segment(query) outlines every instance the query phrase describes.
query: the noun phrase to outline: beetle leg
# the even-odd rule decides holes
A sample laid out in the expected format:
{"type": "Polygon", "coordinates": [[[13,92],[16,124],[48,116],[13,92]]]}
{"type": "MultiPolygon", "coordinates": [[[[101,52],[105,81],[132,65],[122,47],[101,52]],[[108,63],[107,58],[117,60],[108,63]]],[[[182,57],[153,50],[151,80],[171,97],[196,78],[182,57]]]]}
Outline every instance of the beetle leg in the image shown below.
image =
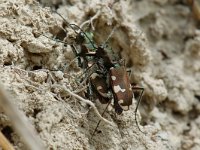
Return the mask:
{"type": "Polygon", "coordinates": [[[137,114],[136,116],[137,112],[137,111],[141,101],[143,93],[144,93],[144,88],[142,87],[133,86],[132,89],[135,90],[140,90],[141,92],[139,96],[137,104],[135,110],[135,121],[139,130],[143,133],[145,133],[140,129],[137,119],[137,114]]]}
{"type": "MultiPolygon", "coordinates": [[[[111,102],[111,99],[106,106],[106,107],[101,115],[103,118],[103,116],[111,102]]],[[[99,122],[98,122],[96,127],[93,133],[91,138],[92,138],[97,130],[98,127],[101,121],[100,119],[99,122]]]]}
{"type": "Polygon", "coordinates": [[[91,82],[89,80],[87,91],[87,95],[88,99],[92,101],[93,95],[94,94],[92,88],[91,82]]]}

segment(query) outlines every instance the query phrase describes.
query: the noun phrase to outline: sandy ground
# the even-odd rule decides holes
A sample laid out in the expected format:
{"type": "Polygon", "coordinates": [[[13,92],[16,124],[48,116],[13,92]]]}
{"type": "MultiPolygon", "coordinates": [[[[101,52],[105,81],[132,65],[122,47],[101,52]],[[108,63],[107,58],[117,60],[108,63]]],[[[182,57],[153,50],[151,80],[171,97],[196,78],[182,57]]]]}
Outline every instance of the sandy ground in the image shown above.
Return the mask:
{"type": "MultiPolygon", "coordinates": [[[[141,150],[145,149],[156,150],[196,150],[200,149],[200,71],[200,32],[199,28],[200,14],[200,3],[196,0],[196,8],[183,0],[158,0],[102,1],[98,0],[90,1],[71,0],[67,2],[63,1],[49,1],[41,0],[40,4],[31,0],[0,0],[0,81],[13,98],[13,102],[18,109],[23,112],[34,127],[44,145],[50,150],[69,149],[128,150],[136,149],[141,150]],[[109,42],[109,46],[125,60],[128,68],[132,70],[131,81],[145,88],[144,94],[138,115],[138,120],[142,123],[140,127],[145,133],[139,131],[135,122],[134,113],[136,100],[129,110],[118,116],[111,110],[103,116],[114,125],[103,122],[99,125],[97,133],[92,137],[93,132],[99,120],[94,110],[85,103],[69,95],[62,86],[78,93],[83,97],[81,86],[76,84],[75,80],[82,72],[75,62],[71,63],[74,58],[71,47],[47,37],[52,37],[60,31],[64,20],[45,6],[50,6],[57,10],[68,22],[80,25],[89,20],[93,27],[95,41],[99,44],[104,42],[115,26],[116,28],[109,42]]],[[[26,149],[23,142],[13,128],[9,119],[5,113],[0,110],[0,129],[16,149],[26,149]]],[[[94,102],[100,113],[104,110],[105,106],[95,100],[94,102]]],[[[66,39],[74,36],[74,32],[68,29],[66,39]]]]}

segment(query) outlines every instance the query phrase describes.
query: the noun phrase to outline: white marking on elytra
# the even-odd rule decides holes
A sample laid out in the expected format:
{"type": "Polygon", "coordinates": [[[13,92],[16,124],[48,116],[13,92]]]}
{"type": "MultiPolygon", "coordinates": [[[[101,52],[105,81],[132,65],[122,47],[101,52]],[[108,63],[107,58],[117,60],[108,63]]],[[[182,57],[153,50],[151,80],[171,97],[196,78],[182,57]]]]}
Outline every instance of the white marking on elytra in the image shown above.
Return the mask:
{"type": "Polygon", "coordinates": [[[102,86],[98,86],[97,89],[98,90],[100,95],[104,97],[109,97],[108,93],[104,93],[99,90],[103,89],[103,87],[102,86]]]}
{"type": "Polygon", "coordinates": [[[130,83],[130,85],[129,90],[132,91],[132,87],[130,83]]]}
{"type": "Polygon", "coordinates": [[[91,76],[92,79],[94,79],[99,75],[97,73],[93,73],[91,76]]]}
{"type": "Polygon", "coordinates": [[[121,99],[117,102],[120,104],[124,103],[124,101],[125,100],[121,99]]]}
{"type": "Polygon", "coordinates": [[[112,81],[113,80],[116,80],[116,77],[115,76],[111,76],[112,81]]]}
{"type": "Polygon", "coordinates": [[[116,93],[120,92],[118,91],[125,92],[126,90],[127,89],[122,89],[119,85],[115,86],[114,87],[114,92],[116,93]]]}
{"type": "Polygon", "coordinates": [[[108,93],[104,93],[99,91],[99,94],[104,97],[109,97],[108,93]]]}
{"type": "Polygon", "coordinates": [[[88,67],[90,67],[94,64],[89,63],[88,62],[88,67]]]}
{"type": "MultiPolygon", "coordinates": [[[[110,104],[109,103],[107,110],[108,108],[109,113],[113,108],[114,107],[110,104]]],[[[107,104],[106,103],[106,105],[107,105],[107,104]]]]}
{"type": "Polygon", "coordinates": [[[121,98],[118,102],[121,108],[126,111],[127,110],[129,110],[129,106],[122,106],[121,104],[125,103],[124,102],[123,98],[122,100],[121,98]]]}
{"type": "Polygon", "coordinates": [[[129,110],[129,106],[122,106],[120,105],[122,109],[126,111],[129,110]]]}
{"type": "Polygon", "coordinates": [[[102,88],[102,86],[98,86],[97,89],[97,90],[101,90],[102,88]]]}

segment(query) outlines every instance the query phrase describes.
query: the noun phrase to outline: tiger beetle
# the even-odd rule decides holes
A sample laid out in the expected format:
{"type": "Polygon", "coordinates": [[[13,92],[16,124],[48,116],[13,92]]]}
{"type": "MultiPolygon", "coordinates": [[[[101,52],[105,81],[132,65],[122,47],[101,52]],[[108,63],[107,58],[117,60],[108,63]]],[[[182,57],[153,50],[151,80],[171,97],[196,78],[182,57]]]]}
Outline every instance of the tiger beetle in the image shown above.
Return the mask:
{"type": "MultiPolygon", "coordinates": [[[[115,111],[117,114],[121,114],[124,110],[125,111],[129,110],[129,106],[131,105],[134,98],[134,94],[135,90],[140,90],[141,92],[139,96],[138,103],[135,110],[135,119],[137,126],[142,133],[136,118],[136,114],[144,91],[144,88],[132,85],[130,81],[129,76],[126,70],[125,65],[122,65],[119,63],[111,60],[107,54],[104,48],[100,46],[100,47],[97,48],[96,53],[89,53],[86,55],[90,56],[94,55],[94,60],[98,67],[98,74],[97,72],[93,74],[92,75],[92,83],[95,87],[98,93],[105,98],[109,95],[107,92],[110,89],[112,92],[112,96],[114,100],[114,105],[115,111]],[[107,88],[105,88],[106,81],[106,76],[108,81],[107,85],[107,88]],[[100,80],[104,77],[105,78],[104,80],[100,80]],[[94,82],[94,81],[98,81],[99,82],[94,82]],[[103,75],[102,76],[102,77],[99,76],[103,75]]],[[[93,134],[93,136],[95,132],[100,122],[99,122],[93,134]]],[[[106,102],[110,102],[108,99],[106,102]]]]}
{"type": "Polygon", "coordinates": [[[120,65],[120,63],[111,60],[111,59],[108,55],[103,46],[99,46],[96,51],[97,52],[89,52],[89,50],[84,47],[83,51],[79,53],[80,55],[77,56],[82,56],[85,61],[87,61],[87,56],[93,57],[92,61],[95,65],[96,64],[98,69],[91,76],[89,80],[89,82],[93,85],[94,89],[98,94],[99,96],[103,97],[103,101],[99,97],[100,102],[104,104],[107,103],[111,103],[110,99],[113,98],[114,100],[114,105],[115,111],[117,114],[121,114],[124,110],[125,111],[129,110],[129,106],[131,105],[134,98],[134,90],[140,90],[141,92],[135,111],[135,117],[136,123],[140,131],[142,132],[140,128],[139,127],[136,117],[137,110],[141,100],[144,90],[144,88],[131,85],[128,73],[127,72],[125,66],[120,65]],[[107,92],[111,91],[112,95],[111,97],[109,93],[107,92]]]}
{"type": "MultiPolygon", "coordinates": [[[[106,51],[104,46],[100,46],[96,47],[95,45],[85,32],[78,26],[74,24],[69,24],[60,14],[56,12],[77,34],[75,41],[75,45],[79,45],[79,51],[73,43],[72,48],[73,52],[78,59],[78,63],[79,67],[84,69],[86,72],[91,69],[95,67],[94,71],[90,74],[86,76],[88,85],[89,87],[87,93],[86,93],[88,97],[92,97],[94,93],[98,98],[102,104],[107,104],[106,108],[102,114],[102,117],[105,112],[112,99],[114,99],[114,107],[116,114],[120,114],[124,111],[129,110],[129,106],[133,104],[132,103],[134,99],[134,95],[135,91],[141,91],[138,100],[135,110],[135,119],[138,129],[142,132],[137,121],[137,111],[143,95],[144,89],[143,87],[136,86],[131,84],[128,74],[126,70],[125,65],[121,65],[120,63],[109,56],[107,51],[106,51]],[[92,47],[90,49],[86,46],[85,41],[88,40],[92,47]],[[75,30],[79,28],[79,33],[75,30]]],[[[101,121],[99,121],[92,135],[94,135],[101,121]]]]}

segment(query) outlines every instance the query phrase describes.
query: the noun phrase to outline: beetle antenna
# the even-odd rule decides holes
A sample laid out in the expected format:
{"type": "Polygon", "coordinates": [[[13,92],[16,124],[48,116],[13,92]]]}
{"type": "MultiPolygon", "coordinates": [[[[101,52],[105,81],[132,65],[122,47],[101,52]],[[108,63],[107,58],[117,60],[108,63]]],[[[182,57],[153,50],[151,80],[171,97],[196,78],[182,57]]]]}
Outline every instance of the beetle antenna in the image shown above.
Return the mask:
{"type": "Polygon", "coordinates": [[[117,26],[115,26],[110,33],[107,38],[103,43],[104,44],[100,44],[103,45],[104,48],[105,46],[110,38],[111,38],[113,34],[117,27],[118,29],[118,26],[117,26]]]}
{"type": "MultiPolygon", "coordinates": [[[[54,41],[59,42],[67,45],[71,45],[69,43],[61,41],[62,40],[57,39],[54,41]]],[[[39,34],[49,39],[54,40],[54,38],[51,38],[43,34],[39,34]]]]}
{"type": "Polygon", "coordinates": [[[87,35],[78,25],[75,24],[71,24],[59,13],[57,11],[52,11],[61,17],[64,20],[65,23],[67,23],[67,25],[76,32],[76,34],[78,34],[78,32],[75,29],[74,27],[78,28],[81,31],[81,33],[83,33],[84,35],[89,41],[92,44],[92,46],[94,49],[98,49],[96,48],[91,40],[87,35]],[[73,27],[73,26],[75,26],[73,27]]]}
{"type": "MultiPolygon", "coordinates": [[[[101,122],[101,120],[98,121],[100,122],[98,122],[96,127],[93,133],[92,134],[91,140],[92,139],[97,130],[98,127],[101,122]]],[[[108,107],[111,102],[111,100],[110,100],[107,105],[102,114],[101,113],[102,118],[103,116],[106,111],[108,107]]]]}

